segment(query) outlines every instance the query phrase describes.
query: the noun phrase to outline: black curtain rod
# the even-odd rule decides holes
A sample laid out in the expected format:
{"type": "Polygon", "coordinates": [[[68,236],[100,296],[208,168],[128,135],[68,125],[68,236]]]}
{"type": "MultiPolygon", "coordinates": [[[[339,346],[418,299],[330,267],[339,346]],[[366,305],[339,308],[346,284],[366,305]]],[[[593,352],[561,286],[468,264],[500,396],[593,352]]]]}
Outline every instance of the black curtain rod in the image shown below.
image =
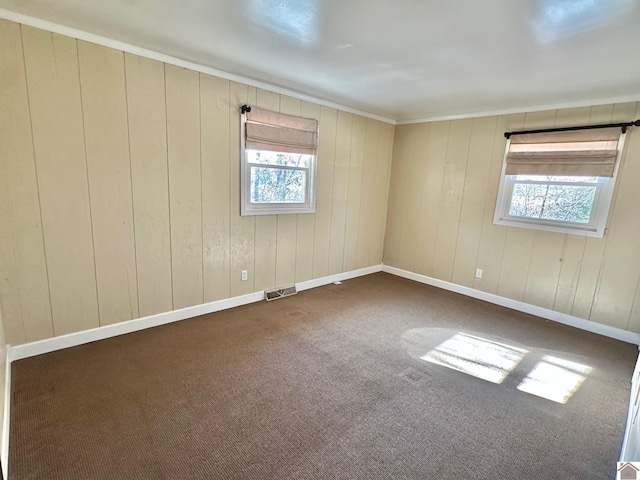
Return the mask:
{"type": "Polygon", "coordinates": [[[620,127],[622,128],[622,133],[626,133],[626,129],[633,126],[640,127],[640,119],[632,122],[610,124],[592,125],[585,126],[569,127],[545,129],[522,131],[505,132],[504,134],[505,138],[509,139],[513,135],[529,134],[546,133],[566,131],[593,129],[620,127]]]}
{"type": "Polygon", "coordinates": [[[248,112],[251,112],[251,107],[247,105],[242,105],[241,108],[241,113],[244,114],[248,112]]]}

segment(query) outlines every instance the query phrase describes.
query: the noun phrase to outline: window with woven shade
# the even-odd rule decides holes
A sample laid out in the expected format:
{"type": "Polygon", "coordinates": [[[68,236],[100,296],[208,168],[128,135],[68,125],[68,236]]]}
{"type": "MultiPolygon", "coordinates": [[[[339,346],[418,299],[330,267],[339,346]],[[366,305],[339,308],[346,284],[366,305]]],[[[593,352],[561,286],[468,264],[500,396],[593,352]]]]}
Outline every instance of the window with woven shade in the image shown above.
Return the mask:
{"type": "Polygon", "coordinates": [[[242,136],[241,155],[241,215],[287,214],[315,213],[315,179],[318,139],[318,121],[314,119],[302,118],[257,108],[244,106],[241,127],[242,136]]]}
{"type": "Polygon", "coordinates": [[[598,237],[603,237],[625,135],[619,127],[533,133],[512,134],[507,142],[503,172],[494,219],[495,224],[552,231],[598,237]]]}

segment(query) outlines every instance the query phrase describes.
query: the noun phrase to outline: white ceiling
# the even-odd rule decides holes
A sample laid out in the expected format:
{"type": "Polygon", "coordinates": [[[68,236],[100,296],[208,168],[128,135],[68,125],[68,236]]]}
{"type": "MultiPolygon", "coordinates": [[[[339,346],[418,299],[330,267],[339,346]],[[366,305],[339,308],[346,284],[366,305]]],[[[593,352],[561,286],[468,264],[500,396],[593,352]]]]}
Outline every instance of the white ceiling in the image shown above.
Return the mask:
{"type": "Polygon", "coordinates": [[[640,99],[640,0],[188,0],[0,0],[0,8],[113,39],[376,115],[402,122],[406,121],[576,105],[583,105],[640,99]]]}

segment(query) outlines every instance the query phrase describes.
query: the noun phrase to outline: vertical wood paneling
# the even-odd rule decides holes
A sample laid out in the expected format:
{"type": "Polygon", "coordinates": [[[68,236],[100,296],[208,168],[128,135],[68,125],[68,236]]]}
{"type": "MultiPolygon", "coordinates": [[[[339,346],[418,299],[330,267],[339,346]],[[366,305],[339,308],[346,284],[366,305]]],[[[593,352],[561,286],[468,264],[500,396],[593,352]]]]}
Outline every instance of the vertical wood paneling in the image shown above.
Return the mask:
{"type": "Polygon", "coordinates": [[[635,209],[640,197],[634,182],[639,176],[640,136],[630,131],[605,238],[599,239],[494,226],[492,222],[504,148],[503,130],[628,120],[639,116],[637,103],[542,112],[420,125],[392,126],[275,94],[0,20],[0,163],[0,221],[9,227],[0,231],[0,292],[7,342],[18,343],[90,328],[103,324],[314,278],[378,263],[385,245],[384,262],[621,328],[640,331],[640,251],[637,247],[640,225],[635,209]],[[320,118],[317,214],[239,217],[240,105],[246,102],[285,113],[320,118]],[[483,279],[470,278],[476,266],[485,270],[483,279]],[[240,270],[249,270],[249,281],[240,281],[240,270]]]}
{"type": "MultiPolygon", "coordinates": [[[[1,113],[0,128],[2,171],[0,199],[0,220],[10,228],[0,230],[0,300],[9,341],[15,344],[247,293],[377,264],[381,261],[387,211],[394,126],[128,54],[33,29],[0,20],[1,113]],[[244,103],[320,120],[316,214],[240,217],[240,106],[244,103]],[[248,281],[241,281],[241,270],[248,270],[248,281]]],[[[409,215],[402,216],[411,230],[409,215]]]]}
{"type": "MultiPolygon", "coordinates": [[[[602,260],[606,244],[608,231],[606,231],[604,238],[587,238],[585,242],[584,253],[581,262],[571,314],[583,318],[589,318],[590,316],[597,286],[600,276],[602,260]]],[[[609,123],[612,121],[614,105],[605,105],[591,107],[589,122],[593,124],[600,124],[609,123]]],[[[615,203],[614,200],[609,217],[609,224],[615,203]]]]}
{"type": "Polygon", "coordinates": [[[172,260],[172,276],[174,308],[181,308],[203,303],[203,256],[200,134],[199,73],[166,64],[165,72],[166,90],[170,212],[172,260]]]}
{"type": "MultiPolygon", "coordinates": [[[[259,291],[276,287],[276,265],[277,243],[277,230],[278,220],[276,215],[257,215],[255,221],[255,289],[259,291]]],[[[278,112],[280,107],[280,96],[275,93],[257,88],[255,105],[261,108],[278,112]]]]}
{"type": "Polygon", "coordinates": [[[141,317],[173,310],[169,208],[167,145],[164,64],[125,53],[125,62],[129,135],[135,233],[139,313],[141,317]]]}
{"type": "MultiPolygon", "coordinates": [[[[533,230],[516,228],[509,228],[507,234],[497,294],[522,301],[523,302],[529,279],[529,271],[535,238],[537,232],[533,230]]],[[[556,116],[556,111],[544,111],[542,112],[525,113],[523,128],[528,129],[542,128],[553,124],[556,116]]]]}
{"type": "MultiPolygon", "coordinates": [[[[627,329],[640,273],[640,250],[638,246],[640,235],[640,218],[637,207],[638,202],[637,181],[640,176],[640,164],[637,160],[640,156],[640,137],[637,129],[630,129],[626,136],[625,148],[619,169],[616,185],[618,192],[614,209],[610,219],[610,228],[607,240],[606,249],[603,259],[601,276],[591,314],[590,320],[620,328],[627,329]]],[[[637,118],[638,112],[635,104],[623,104],[614,109],[614,114],[623,111],[626,118],[637,118]]]]}
{"type": "MultiPolygon", "coordinates": [[[[294,278],[295,282],[301,282],[309,280],[313,278],[313,266],[315,247],[315,226],[316,214],[299,214],[297,220],[295,270],[294,278]]],[[[307,102],[302,102],[301,109],[301,115],[306,118],[320,119],[320,106],[307,102]]],[[[317,197],[316,199],[316,213],[317,211],[317,197]]],[[[316,181],[317,179],[317,170],[316,172],[316,181]]]]}
{"type": "Polygon", "coordinates": [[[472,287],[475,272],[484,216],[486,190],[488,182],[494,142],[497,117],[486,117],[473,120],[466,173],[464,181],[464,186],[453,272],[453,283],[472,287]]]}
{"type": "MultiPolygon", "coordinates": [[[[404,269],[411,269],[412,257],[408,252],[413,218],[414,211],[411,207],[412,200],[416,200],[419,193],[415,189],[399,183],[392,186],[393,195],[391,201],[393,207],[389,214],[391,221],[396,224],[389,230],[394,233],[389,240],[391,250],[395,256],[395,264],[404,269]]],[[[421,125],[407,125],[397,137],[398,142],[396,146],[400,152],[394,160],[393,167],[404,182],[414,182],[414,186],[418,179],[415,173],[418,164],[413,157],[414,153],[414,144],[418,142],[415,134],[416,130],[421,125]]]]}
{"type": "Polygon", "coordinates": [[[424,160],[429,147],[431,125],[425,124],[403,126],[399,129],[394,141],[394,152],[392,180],[397,177],[405,181],[391,182],[389,194],[388,228],[385,243],[385,249],[400,268],[411,270],[415,268],[416,256],[416,249],[423,249],[422,239],[417,238],[420,222],[423,218],[424,213],[421,209],[421,198],[424,199],[425,190],[420,188],[424,183],[425,172],[429,166],[424,160]]]}
{"type": "Polygon", "coordinates": [[[571,314],[577,288],[579,275],[586,244],[587,237],[571,235],[566,235],[562,251],[560,272],[557,285],[552,309],[567,314],[571,314]]]}
{"type": "Polygon", "coordinates": [[[229,158],[230,148],[229,139],[230,135],[229,124],[230,113],[229,96],[229,81],[200,73],[201,154],[202,164],[202,204],[204,301],[208,302],[230,297],[230,209],[229,158]]]}
{"type": "Polygon", "coordinates": [[[524,121],[524,114],[520,115],[499,116],[497,120],[486,192],[484,214],[476,267],[483,269],[483,276],[480,280],[474,277],[473,288],[495,294],[497,293],[500,278],[502,262],[507,233],[507,228],[493,224],[493,220],[503,165],[506,145],[506,140],[502,135],[503,131],[521,129],[524,121]]]}
{"type": "Polygon", "coordinates": [[[385,263],[399,267],[403,264],[401,244],[401,232],[402,218],[401,214],[405,190],[401,186],[407,177],[406,172],[408,162],[410,158],[409,152],[411,127],[409,124],[396,127],[396,133],[394,137],[389,196],[388,201],[388,210],[386,232],[384,240],[384,253],[385,263]]]}
{"type": "MultiPolygon", "coordinates": [[[[553,302],[549,308],[565,313],[570,314],[577,286],[578,276],[586,242],[586,237],[571,235],[557,235],[554,240],[561,244],[561,254],[559,260],[559,269],[557,281],[553,287],[549,284],[547,295],[553,296],[553,302]]],[[[575,125],[584,125],[590,123],[591,107],[557,110],[555,126],[559,127],[575,125]]]]}
{"type": "Polygon", "coordinates": [[[337,131],[335,143],[335,164],[333,180],[332,212],[331,223],[331,232],[329,254],[329,265],[328,274],[332,275],[343,271],[346,222],[346,210],[348,199],[349,173],[352,133],[353,115],[342,111],[338,111],[337,122],[337,131]]]}
{"type": "Polygon", "coordinates": [[[320,109],[319,138],[317,187],[317,204],[315,218],[314,240],[313,277],[318,278],[328,275],[329,258],[332,224],[333,186],[335,163],[337,128],[337,110],[323,106],[320,109]]]}
{"type": "Polygon", "coordinates": [[[554,232],[536,231],[533,240],[533,245],[527,281],[524,296],[524,302],[551,309],[554,303],[560,272],[564,243],[566,235],[560,234],[554,232]]]}
{"type": "Polygon", "coordinates": [[[277,222],[276,253],[276,278],[274,286],[288,286],[295,284],[296,237],[297,231],[297,215],[277,215],[277,222]]]}
{"type": "Polygon", "coordinates": [[[229,121],[230,134],[229,145],[229,174],[230,195],[229,199],[230,211],[230,274],[231,296],[247,294],[255,291],[254,248],[255,216],[245,217],[240,216],[240,117],[239,112],[242,105],[248,102],[248,87],[238,83],[230,82],[230,98],[229,121]],[[241,281],[241,270],[248,270],[248,281],[241,281]]]}
{"type": "MultiPolygon", "coordinates": [[[[297,240],[298,215],[277,215],[277,222],[276,261],[276,279],[275,284],[278,286],[287,286],[295,283],[296,263],[297,256],[296,252],[297,240]]],[[[297,116],[301,116],[301,101],[287,96],[280,96],[280,113],[297,116]]]]}
{"type": "Polygon", "coordinates": [[[377,155],[379,147],[378,140],[380,134],[380,122],[370,119],[366,119],[365,148],[363,157],[361,202],[359,216],[359,220],[356,251],[356,263],[355,268],[364,268],[370,264],[371,239],[373,235],[373,226],[375,215],[366,213],[372,206],[375,200],[376,174],[379,168],[377,164],[378,160],[377,155]]]}
{"type": "Polygon", "coordinates": [[[640,201],[634,181],[640,174],[635,158],[640,155],[640,137],[631,129],[605,238],[598,239],[494,226],[492,222],[504,150],[503,130],[628,120],[638,115],[636,103],[404,126],[393,126],[205,75],[25,27],[0,20],[0,92],[3,108],[0,114],[0,159],[1,165],[0,220],[10,227],[0,231],[0,292],[7,340],[16,343],[67,333],[113,322],[377,264],[384,248],[385,263],[630,330],[640,331],[640,251],[636,246],[640,225],[634,206],[640,201]],[[240,105],[244,103],[320,120],[316,214],[240,218],[240,105]],[[472,278],[474,267],[484,268],[483,279],[472,278]],[[249,270],[249,281],[240,281],[240,270],[249,270]]]}
{"type": "Polygon", "coordinates": [[[523,302],[534,239],[532,232],[525,229],[515,228],[509,228],[507,233],[501,265],[500,276],[498,285],[497,294],[523,302]]]}
{"type": "MultiPolygon", "coordinates": [[[[434,274],[434,257],[436,249],[436,243],[438,228],[438,219],[440,211],[440,201],[442,192],[448,146],[450,136],[451,122],[433,122],[430,127],[429,143],[425,154],[419,159],[427,164],[426,174],[423,179],[423,191],[421,195],[420,216],[416,221],[417,225],[417,243],[418,247],[415,262],[415,268],[418,273],[430,276],[434,274]]],[[[388,227],[386,235],[390,234],[388,227]]],[[[401,184],[396,188],[402,188],[401,184]]]]}
{"type": "Polygon", "coordinates": [[[572,310],[572,315],[582,318],[590,318],[593,304],[598,283],[600,278],[602,261],[606,243],[606,232],[604,238],[587,238],[581,264],[574,302],[572,310]]]}
{"type": "Polygon", "coordinates": [[[366,129],[366,118],[359,116],[353,116],[350,158],[349,160],[348,189],[345,231],[344,257],[342,271],[350,271],[356,269],[357,258],[358,236],[360,220],[360,210],[361,202],[363,169],[366,129]]]}
{"type": "Polygon", "coordinates": [[[452,124],[450,135],[456,140],[450,143],[447,152],[442,191],[442,197],[440,202],[441,208],[439,212],[433,275],[442,280],[451,281],[458,233],[460,214],[471,132],[472,120],[462,120],[452,124]]]}
{"type": "Polygon", "coordinates": [[[629,133],[605,237],[601,239],[493,225],[496,198],[501,176],[505,142],[503,131],[529,128],[626,121],[639,115],[637,103],[537,112],[474,120],[467,167],[464,173],[458,164],[458,173],[452,173],[465,143],[463,121],[451,121],[451,131],[442,127],[444,122],[432,122],[427,154],[422,158],[411,145],[424,136],[414,126],[398,126],[396,131],[384,257],[384,264],[405,268],[410,257],[416,256],[413,271],[445,279],[450,258],[454,257],[453,282],[460,284],[620,328],[640,332],[640,252],[635,245],[640,234],[640,220],[634,206],[640,199],[638,190],[633,187],[634,179],[640,177],[640,166],[628,160],[640,156],[640,136],[632,129],[629,133]],[[447,202],[447,197],[459,191],[455,184],[461,177],[465,186],[457,225],[445,223],[456,216],[456,202],[447,202]],[[401,219],[408,211],[408,217],[418,223],[417,244],[423,248],[413,249],[412,232],[401,219]],[[411,166],[410,161],[426,164],[425,182],[417,188],[414,177],[421,167],[411,166]],[[416,190],[422,191],[421,209],[411,211],[416,190]],[[484,269],[483,279],[470,278],[475,267],[484,269]],[[490,121],[496,123],[493,131],[480,132],[476,127],[483,123],[488,130],[490,121]],[[457,238],[455,247],[448,241],[440,241],[445,236],[450,239],[457,238]]]}
{"type": "MultiPolygon", "coordinates": [[[[562,268],[564,266],[563,255],[564,248],[567,242],[566,235],[547,232],[535,232],[534,243],[531,260],[531,265],[524,298],[526,302],[552,309],[555,301],[562,268]]],[[[588,123],[590,108],[575,108],[556,111],[553,126],[558,127],[573,125],[583,125],[588,123]]],[[[565,275],[571,276],[571,264],[566,264],[565,275]]]]}
{"type": "Polygon", "coordinates": [[[79,77],[77,41],[66,37],[23,26],[22,33],[39,192],[55,334],[59,335],[99,326],[94,259],[79,77]]]}
{"type": "Polygon", "coordinates": [[[425,172],[428,164],[420,160],[428,149],[430,137],[430,125],[426,124],[411,125],[408,158],[406,168],[408,179],[407,184],[401,187],[402,192],[400,208],[393,214],[399,216],[400,228],[399,242],[404,246],[399,253],[399,260],[403,268],[410,270],[415,269],[416,257],[416,250],[422,247],[417,241],[418,225],[415,218],[420,218],[422,213],[420,209],[423,189],[419,188],[424,184],[425,172]]]}
{"type": "Polygon", "coordinates": [[[374,200],[370,205],[373,210],[372,233],[370,244],[370,251],[369,256],[371,265],[380,264],[382,261],[383,249],[386,230],[386,224],[390,183],[392,153],[393,149],[395,128],[391,125],[380,122],[379,135],[377,143],[376,160],[376,170],[374,192],[374,200]]]}
{"type": "Polygon", "coordinates": [[[100,324],[104,325],[139,317],[130,165],[124,63],[124,53],[93,44],[80,41],[78,47],[85,139],[91,208],[100,324]]]}
{"type": "Polygon", "coordinates": [[[0,188],[0,216],[3,226],[0,230],[0,273],[0,302],[7,316],[17,320],[6,324],[6,340],[12,344],[33,341],[53,336],[53,329],[49,292],[34,154],[20,28],[18,24],[0,20],[0,63],[2,70],[0,77],[0,188]]]}

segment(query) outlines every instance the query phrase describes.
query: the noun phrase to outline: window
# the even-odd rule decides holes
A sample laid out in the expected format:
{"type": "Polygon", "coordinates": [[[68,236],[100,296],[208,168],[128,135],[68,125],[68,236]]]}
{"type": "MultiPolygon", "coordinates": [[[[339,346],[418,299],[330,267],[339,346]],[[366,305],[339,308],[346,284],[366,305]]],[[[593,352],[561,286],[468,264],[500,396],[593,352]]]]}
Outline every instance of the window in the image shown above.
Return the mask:
{"type": "Polygon", "coordinates": [[[624,137],[619,128],[592,129],[522,134],[514,134],[507,142],[502,182],[500,186],[494,219],[494,224],[597,237],[603,237],[614,188],[619,156],[623,146],[624,137]]]}
{"type": "Polygon", "coordinates": [[[241,178],[241,215],[292,214],[315,212],[315,181],[318,123],[316,119],[308,119],[285,115],[256,108],[243,107],[242,124],[241,122],[242,138],[241,155],[242,159],[241,178]]]}

